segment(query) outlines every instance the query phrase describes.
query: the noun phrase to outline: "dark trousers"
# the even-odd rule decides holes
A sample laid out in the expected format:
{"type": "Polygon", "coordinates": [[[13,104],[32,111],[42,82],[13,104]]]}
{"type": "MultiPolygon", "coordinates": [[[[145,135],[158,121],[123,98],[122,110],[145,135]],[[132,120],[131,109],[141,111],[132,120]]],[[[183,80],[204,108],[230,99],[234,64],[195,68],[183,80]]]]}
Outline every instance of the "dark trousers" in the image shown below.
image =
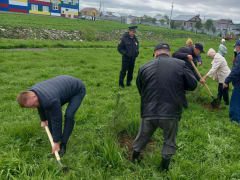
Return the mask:
{"type": "Polygon", "coordinates": [[[119,80],[119,84],[123,84],[125,76],[126,76],[126,72],[128,71],[127,78],[127,84],[130,84],[133,78],[133,74],[135,63],[135,59],[137,58],[133,57],[129,57],[131,58],[123,56],[122,57],[122,68],[120,74],[119,80]]]}
{"type": "Polygon", "coordinates": [[[228,106],[229,102],[229,93],[228,95],[229,88],[228,87],[223,89],[223,83],[219,83],[218,90],[218,95],[217,96],[220,102],[222,98],[222,96],[225,102],[225,104],[227,104],[228,106]]]}
{"type": "Polygon", "coordinates": [[[230,118],[232,121],[237,121],[235,122],[240,123],[240,87],[234,87],[232,94],[230,105],[230,110],[229,114],[230,118]]]}
{"type": "Polygon", "coordinates": [[[138,134],[135,140],[134,139],[133,147],[134,151],[138,152],[142,152],[145,149],[147,144],[150,140],[153,134],[159,126],[162,130],[163,128],[163,133],[164,141],[162,151],[162,157],[166,159],[169,159],[176,151],[176,139],[178,128],[178,124],[179,118],[177,119],[147,119],[149,120],[142,119],[138,134]]]}
{"type": "MultiPolygon", "coordinates": [[[[71,100],[70,100],[65,113],[64,129],[63,131],[61,143],[63,143],[67,144],[68,141],[73,129],[75,121],[74,122],[74,117],[76,112],[80,106],[84,97],[86,92],[85,91],[85,87],[82,87],[82,88],[81,92],[72,97],[71,100]]],[[[51,122],[48,123],[50,131],[52,132],[51,122]]]]}

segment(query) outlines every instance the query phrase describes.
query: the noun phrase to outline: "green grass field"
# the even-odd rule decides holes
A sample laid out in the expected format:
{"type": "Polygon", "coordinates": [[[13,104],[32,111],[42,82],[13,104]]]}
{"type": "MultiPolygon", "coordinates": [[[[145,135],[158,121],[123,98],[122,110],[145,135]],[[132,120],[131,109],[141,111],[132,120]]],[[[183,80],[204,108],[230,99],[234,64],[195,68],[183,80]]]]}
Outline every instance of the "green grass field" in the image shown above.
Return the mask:
{"type": "MultiPolygon", "coordinates": [[[[0,26],[6,27],[27,28],[47,29],[51,29],[71,31],[80,31],[83,35],[84,39],[94,41],[101,39],[103,40],[105,39],[101,37],[109,37],[113,39],[118,41],[121,36],[123,31],[127,29],[129,25],[125,24],[115,21],[98,21],[92,22],[94,21],[75,19],[71,19],[59,17],[42,16],[30,15],[18,14],[0,13],[0,26]]],[[[192,32],[183,31],[177,30],[171,30],[163,28],[149,26],[147,25],[138,25],[138,36],[140,40],[148,41],[156,40],[162,39],[166,40],[178,38],[186,38],[190,36],[192,37],[204,39],[209,39],[208,35],[200,34],[196,34],[192,32]]],[[[0,35],[2,33],[0,30],[0,35]]]]}
{"type": "MultiPolygon", "coordinates": [[[[193,180],[240,179],[240,159],[239,142],[240,130],[238,124],[230,122],[228,116],[228,107],[222,104],[220,110],[206,110],[202,105],[211,101],[207,92],[201,85],[193,92],[188,94],[189,109],[185,110],[179,125],[177,140],[178,149],[173,158],[170,171],[161,174],[157,170],[161,160],[162,136],[162,131],[158,130],[152,138],[152,142],[145,152],[143,161],[138,165],[132,164],[128,159],[128,146],[120,147],[119,136],[124,131],[130,140],[137,134],[140,121],[140,98],[135,83],[130,88],[118,89],[118,79],[121,63],[121,57],[116,48],[117,42],[89,42],[26,40],[0,39],[0,94],[0,179],[35,179],[40,180],[67,179],[111,180],[154,179],[193,180]],[[18,93],[29,88],[36,83],[62,74],[71,75],[79,78],[85,83],[87,91],[85,98],[75,117],[75,126],[67,148],[67,153],[62,159],[63,165],[72,168],[66,175],[62,172],[54,157],[49,156],[51,149],[46,133],[40,126],[40,120],[36,110],[20,108],[15,100],[18,93]],[[45,49],[24,49],[39,47],[45,49]],[[24,48],[22,49],[10,49],[12,48],[24,48]]],[[[140,54],[137,59],[134,74],[134,82],[139,67],[152,59],[153,47],[157,42],[142,41],[140,50],[140,54]]],[[[205,52],[211,47],[217,49],[219,44],[218,40],[210,40],[204,39],[193,39],[204,43],[205,52]]],[[[185,44],[186,38],[168,40],[173,52],[185,44]]],[[[202,74],[207,73],[211,65],[206,53],[202,55],[203,65],[199,69],[202,74]]],[[[232,66],[231,60],[233,55],[233,42],[227,41],[228,53],[226,58],[230,67],[232,66]]],[[[215,95],[217,94],[217,83],[208,78],[207,83],[215,95]]],[[[9,15],[10,20],[14,21],[14,15],[9,15]]],[[[35,16],[29,16],[33,21],[35,16]]],[[[57,28],[58,23],[52,27],[57,28]]],[[[66,105],[63,109],[65,112],[66,105]]]]}

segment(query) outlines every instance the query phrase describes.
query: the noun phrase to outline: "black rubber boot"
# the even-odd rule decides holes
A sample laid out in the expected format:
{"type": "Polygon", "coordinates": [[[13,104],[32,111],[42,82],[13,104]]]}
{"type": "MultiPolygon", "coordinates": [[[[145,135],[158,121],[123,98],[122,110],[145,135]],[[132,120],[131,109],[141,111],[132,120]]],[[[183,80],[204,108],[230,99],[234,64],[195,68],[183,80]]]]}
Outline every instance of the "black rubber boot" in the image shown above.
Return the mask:
{"type": "Polygon", "coordinates": [[[131,86],[131,82],[127,82],[127,86],[131,86]]]}
{"type": "Polygon", "coordinates": [[[119,86],[122,88],[124,88],[124,84],[122,80],[119,80],[119,86]]]}
{"type": "Polygon", "coordinates": [[[134,162],[135,164],[137,159],[137,163],[140,163],[141,159],[140,158],[140,152],[133,151],[132,158],[131,162],[132,160],[133,164],[134,162]]]}
{"type": "Polygon", "coordinates": [[[61,143],[60,145],[60,149],[59,153],[60,157],[64,157],[63,156],[66,152],[66,144],[65,143],[61,143]]]}
{"type": "Polygon", "coordinates": [[[160,163],[159,171],[162,172],[166,170],[167,172],[169,170],[169,166],[171,158],[170,160],[170,158],[168,159],[162,158],[161,165],[160,163]]]}

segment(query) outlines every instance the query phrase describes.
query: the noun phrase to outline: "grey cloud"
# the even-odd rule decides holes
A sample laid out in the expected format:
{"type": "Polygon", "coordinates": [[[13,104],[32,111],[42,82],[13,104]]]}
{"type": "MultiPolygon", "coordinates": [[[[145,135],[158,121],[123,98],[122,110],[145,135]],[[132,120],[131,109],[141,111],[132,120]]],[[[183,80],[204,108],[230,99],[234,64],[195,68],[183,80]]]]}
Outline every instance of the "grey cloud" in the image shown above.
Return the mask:
{"type": "MultiPolygon", "coordinates": [[[[198,2],[191,0],[174,0],[174,6],[173,17],[182,14],[199,14],[203,17],[218,19],[224,18],[227,19],[232,19],[236,23],[240,23],[240,19],[238,15],[239,9],[238,4],[240,3],[236,0],[217,0],[213,1],[207,0],[202,0],[198,2]]],[[[104,7],[105,11],[109,9],[116,11],[114,12],[119,12],[124,9],[125,13],[129,13],[133,15],[145,15],[143,14],[151,15],[160,14],[170,14],[171,8],[171,0],[166,7],[166,1],[162,0],[106,0],[102,0],[104,7]],[[155,2],[156,6],[152,7],[151,3],[155,2]],[[161,3],[165,3],[165,6],[162,6],[161,3]]],[[[80,9],[83,5],[84,7],[89,6],[94,7],[98,9],[99,8],[100,0],[80,0],[80,9]]]]}

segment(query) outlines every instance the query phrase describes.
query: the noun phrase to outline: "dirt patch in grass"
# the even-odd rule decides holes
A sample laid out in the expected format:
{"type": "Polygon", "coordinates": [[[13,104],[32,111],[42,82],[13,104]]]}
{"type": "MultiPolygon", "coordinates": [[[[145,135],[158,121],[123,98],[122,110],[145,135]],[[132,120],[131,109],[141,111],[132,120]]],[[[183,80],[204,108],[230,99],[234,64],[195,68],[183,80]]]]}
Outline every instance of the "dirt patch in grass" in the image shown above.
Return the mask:
{"type": "MultiPolygon", "coordinates": [[[[128,157],[126,158],[129,160],[131,160],[131,158],[133,150],[133,143],[136,137],[137,136],[129,136],[126,131],[122,131],[124,132],[119,133],[118,138],[119,143],[121,148],[126,148],[127,150],[128,157]]],[[[153,139],[151,139],[147,146],[145,151],[148,152],[153,152],[155,149],[155,143],[153,139]]],[[[143,156],[143,153],[141,153],[140,156],[143,156]]]]}
{"type": "Polygon", "coordinates": [[[225,110],[225,107],[217,106],[218,107],[214,107],[210,104],[212,103],[205,103],[201,105],[203,108],[211,111],[220,111],[225,110]]]}
{"type": "Polygon", "coordinates": [[[68,167],[64,167],[61,169],[64,174],[70,173],[68,172],[72,169],[68,167]]]}

